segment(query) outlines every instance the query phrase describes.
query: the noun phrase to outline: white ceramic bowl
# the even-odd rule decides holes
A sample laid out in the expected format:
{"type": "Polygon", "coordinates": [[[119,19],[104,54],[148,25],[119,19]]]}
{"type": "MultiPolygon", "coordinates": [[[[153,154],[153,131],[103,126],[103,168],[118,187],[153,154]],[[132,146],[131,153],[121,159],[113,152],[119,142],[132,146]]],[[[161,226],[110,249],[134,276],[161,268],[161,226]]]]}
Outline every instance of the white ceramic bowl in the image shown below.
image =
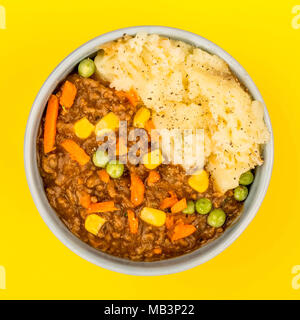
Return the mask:
{"type": "Polygon", "coordinates": [[[38,170],[36,156],[36,141],[38,129],[45,106],[50,95],[57,86],[73,69],[81,60],[96,53],[100,44],[119,38],[125,33],[131,35],[141,32],[153,33],[184,41],[218,56],[225,60],[239,79],[249,90],[254,99],[264,102],[262,97],[251,78],[241,65],[227,53],[219,47],[208,40],[198,35],[178,29],[159,26],[137,26],[113,31],[102,35],[86,43],[74,51],[59,64],[50,75],[41,88],[34,102],[29,116],[25,135],[24,152],[25,169],[29,187],[34,201],[43,219],[55,236],[70,249],[83,258],[97,265],[117,272],[135,275],[161,275],[179,272],[199,265],[211,259],[228,247],[243,232],[255,215],[263,200],[269,184],[273,163],[273,134],[270,119],[266,107],[264,111],[265,122],[271,134],[270,142],[264,147],[264,164],[256,170],[255,180],[245,203],[243,211],[237,222],[226,230],[220,237],[205,246],[185,255],[170,259],[154,262],[135,262],[123,259],[98,251],[80,240],[67,229],[49,204],[45,194],[41,177],[38,170]]]}

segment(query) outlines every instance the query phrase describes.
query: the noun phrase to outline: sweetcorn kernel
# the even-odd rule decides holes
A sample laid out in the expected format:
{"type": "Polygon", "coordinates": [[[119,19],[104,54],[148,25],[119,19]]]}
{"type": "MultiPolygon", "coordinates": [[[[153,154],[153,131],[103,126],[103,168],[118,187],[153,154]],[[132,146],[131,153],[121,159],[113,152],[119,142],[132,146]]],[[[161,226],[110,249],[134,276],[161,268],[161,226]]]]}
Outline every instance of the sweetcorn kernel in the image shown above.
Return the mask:
{"type": "Polygon", "coordinates": [[[74,125],[74,129],[76,136],[82,139],[85,139],[89,137],[93,131],[94,130],[94,126],[91,122],[90,124],[89,120],[85,117],[76,122],[74,125]]]}
{"type": "Polygon", "coordinates": [[[163,157],[161,152],[160,149],[156,149],[144,155],[142,160],[143,160],[142,162],[145,166],[147,169],[152,170],[159,166],[163,161],[163,157]]]}
{"type": "Polygon", "coordinates": [[[201,193],[205,192],[208,188],[209,184],[209,179],[208,174],[205,170],[201,170],[200,172],[196,174],[191,176],[188,180],[188,183],[191,187],[192,188],[200,193],[201,193]]]}
{"type": "Polygon", "coordinates": [[[85,221],[85,229],[89,232],[97,236],[97,235],[99,231],[106,221],[107,220],[101,217],[96,214],[91,214],[89,215],[88,215],[85,221]]]}
{"type": "Polygon", "coordinates": [[[151,114],[149,109],[145,108],[146,107],[141,107],[136,113],[134,117],[133,124],[134,127],[140,128],[144,128],[145,124],[149,119],[151,114]]]}
{"type": "Polygon", "coordinates": [[[165,224],[166,218],[166,214],[164,211],[152,208],[146,207],[144,207],[141,212],[140,217],[142,220],[154,226],[160,227],[161,226],[165,224]]]}
{"type": "Polygon", "coordinates": [[[112,112],[110,112],[101,119],[99,121],[96,125],[95,132],[96,136],[100,136],[108,132],[113,131],[118,128],[119,128],[119,119],[117,115],[116,115],[112,112]]]}

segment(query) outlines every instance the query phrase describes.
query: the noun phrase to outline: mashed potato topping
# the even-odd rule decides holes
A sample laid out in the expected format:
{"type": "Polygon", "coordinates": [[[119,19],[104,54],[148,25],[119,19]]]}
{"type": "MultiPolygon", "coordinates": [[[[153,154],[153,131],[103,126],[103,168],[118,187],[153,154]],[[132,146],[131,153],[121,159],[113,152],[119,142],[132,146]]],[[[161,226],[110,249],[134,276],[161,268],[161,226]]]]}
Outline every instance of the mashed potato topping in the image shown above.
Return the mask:
{"type": "Polygon", "coordinates": [[[111,87],[126,91],[134,88],[143,101],[144,105],[153,111],[152,118],[157,129],[203,129],[205,133],[204,151],[206,168],[212,176],[217,190],[223,192],[238,186],[239,177],[242,173],[263,163],[260,153],[260,146],[268,141],[269,133],[263,119],[263,105],[258,101],[253,101],[248,93],[236,79],[225,62],[220,58],[180,41],[170,40],[157,35],[149,35],[142,32],[133,37],[125,36],[117,41],[106,44],[102,48],[104,52],[100,52],[95,59],[98,74],[105,80],[109,81],[111,87]]]}

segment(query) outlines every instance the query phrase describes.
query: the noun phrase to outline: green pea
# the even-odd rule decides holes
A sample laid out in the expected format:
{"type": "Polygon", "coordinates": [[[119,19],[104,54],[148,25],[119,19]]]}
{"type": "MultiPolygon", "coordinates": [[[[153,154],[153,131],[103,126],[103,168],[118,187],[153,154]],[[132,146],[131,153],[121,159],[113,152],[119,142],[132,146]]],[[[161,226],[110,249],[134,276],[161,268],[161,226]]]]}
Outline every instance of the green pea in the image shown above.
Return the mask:
{"type": "Polygon", "coordinates": [[[221,209],[214,209],[214,210],[210,212],[207,218],[207,223],[212,227],[218,228],[222,226],[225,222],[226,218],[226,216],[225,212],[221,209]]]}
{"type": "Polygon", "coordinates": [[[254,176],[250,170],[246,172],[241,175],[239,180],[239,184],[246,186],[251,184],[253,182],[254,178],[254,176]]]}
{"type": "Polygon", "coordinates": [[[105,168],[105,167],[109,160],[109,157],[107,153],[106,152],[99,149],[94,153],[93,157],[93,161],[94,165],[98,167],[105,168]]]}
{"type": "Polygon", "coordinates": [[[205,198],[201,198],[203,199],[198,199],[196,202],[196,211],[200,214],[206,214],[210,212],[212,208],[212,203],[209,199],[205,198]]]}
{"type": "Polygon", "coordinates": [[[187,202],[187,208],[182,211],[185,214],[193,214],[195,211],[195,205],[194,201],[190,200],[188,201],[187,202]]]}
{"type": "Polygon", "coordinates": [[[118,161],[117,160],[113,160],[109,162],[106,167],[106,170],[110,177],[115,178],[120,178],[122,175],[124,171],[124,165],[118,161]]]}
{"type": "Polygon", "coordinates": [[[248,194],[248,190],[247,187],[243,186],[239,186],[235,188],[234,193],[234,198],[238,201],[243,201],[247,198],[248,194]]]}
{"type": "Polygon", "coordinates": [[[88,58],[81,61],[78,66],[78,73],[83,77],[87,78],[91,76],[95,71],[95,65],[94,61],[89,58],[88,58]]]}

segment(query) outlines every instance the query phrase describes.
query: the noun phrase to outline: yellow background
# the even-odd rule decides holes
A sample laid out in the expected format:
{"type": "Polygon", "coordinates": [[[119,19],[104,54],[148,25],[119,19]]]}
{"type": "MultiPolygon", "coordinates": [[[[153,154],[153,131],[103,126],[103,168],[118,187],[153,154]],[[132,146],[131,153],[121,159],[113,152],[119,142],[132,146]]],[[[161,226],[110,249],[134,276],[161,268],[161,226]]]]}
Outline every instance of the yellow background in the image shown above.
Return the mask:
{"type": "Polygon", "coordinates": [[[6,8],[7,28],[0,31],[0,93],[1,103],[0,132],[1,136],[0,231],[0,264],[6,268],[7,278],[7,290],[0,290],[0,299],[43,298],[124,299],[263,299],[267,298],[300,299],[300,291],[292,288],[292,267],[300,264],[299,156],[300,80],[300,31],[292,28],[292,7],[300,1],[223,1],[177,0],[125,1],[118,0],[106,1],[66,1],[0,0],[0,4],[6,8]],[[198,267],[178,274],[154,277],[139,277],[120,274],[103,269],[84,260],[65,247],[49,230],[40,216],[33,202],[26,182],[23,164],[23,139],[27,118],[33,101],[39,89],[49,74],[64,57],[80,45],[92,38],[106,32],[123,27],[148,24],[171,26],[194,32],[211,40],[226,50],[241,63],[254,79],[264,98],[271,117],[275,138],[275,163],[271,183],[266,197],[256,217],[240,238],[216,258],[198,267]]]}

